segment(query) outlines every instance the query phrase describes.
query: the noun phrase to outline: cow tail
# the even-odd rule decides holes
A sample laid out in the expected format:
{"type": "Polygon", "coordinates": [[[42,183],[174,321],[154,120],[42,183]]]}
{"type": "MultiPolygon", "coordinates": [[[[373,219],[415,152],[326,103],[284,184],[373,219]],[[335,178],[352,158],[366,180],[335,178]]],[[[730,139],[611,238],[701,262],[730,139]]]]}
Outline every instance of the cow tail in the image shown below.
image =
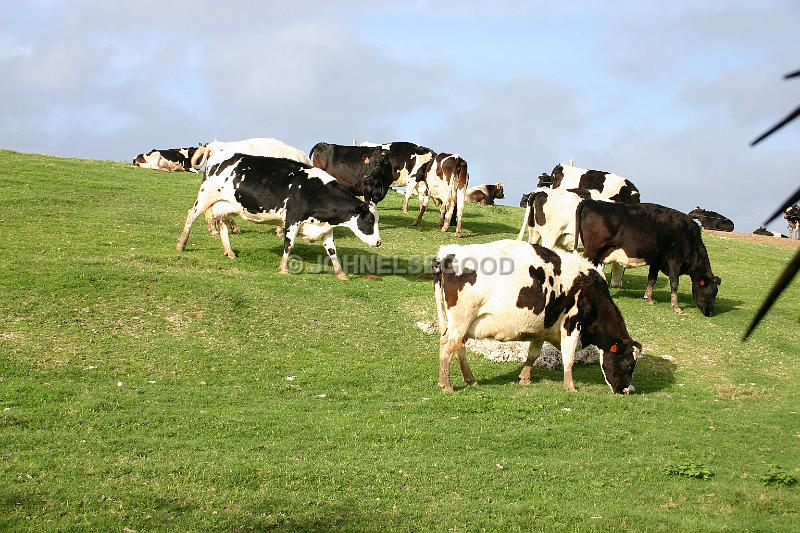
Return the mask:
{"type": "Polygon", "coordinates": [[[579,242],[581,238],[581,215],[584,201],[578,202],[575,215],[576,218],[575,223],[575,233],[573,251],[578,250],[579,242]]]}
{"type": "Polygon", "coordinates": [[[441,261],[437,255],[432,261],[432,270],[434,282],[434,287],[437,315],[437,319],[439,327],[440,335],[444,338],[447,333],[447,317],[445,304],[444,287],[444,279],[441,261]]]}
{"type": "Polygon", "coordinates": [[[531,213],[532,206],[532,202],[528,201],[525,210],[520,230],[516,240],[523,240],[524,232],[528,224],[529,217],[531,213]]]}
{"type": "Polygon", "coordinates": [[[208,145],[202,146],[201,144],[192,156],[190,160],[191,166],[196,170],[198,170],[204,166],[208,158],[208,145]],[[202,157],[202,161],[197,165],[198,156],[202,157]]]}

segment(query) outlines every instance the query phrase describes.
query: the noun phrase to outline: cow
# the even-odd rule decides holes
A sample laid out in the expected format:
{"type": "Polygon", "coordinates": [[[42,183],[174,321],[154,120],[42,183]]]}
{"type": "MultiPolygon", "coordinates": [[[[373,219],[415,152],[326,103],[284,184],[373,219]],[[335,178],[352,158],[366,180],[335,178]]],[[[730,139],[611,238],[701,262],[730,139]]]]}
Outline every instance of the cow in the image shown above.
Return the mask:
{"type": "Polygon", "coordinates": [[[310,154],[313,165],[331,174],[345,187],[368,200],[377,203],[383,200],[391,186],[406,186],[406,196],[404,202],[404,212],[408,207],[408,199],[415,189],[417,176],[435,154],[428,148],[408,142],[401,141],[382,144],[365,143],[361,146],[348,146],[325,143],[318,143],[311,149],[310,154]],[[364,167],[371,159],[384,152],[389,160],[392,170],[391,175],[368,183],[364,179],[364,167]]]}
{"type": "Polygon", "coordinates": [[[641,200],[639,191],[631,181],[615,174],[597,170],[589,170],[577,167],[558,164],[551,172],[552,179],[551,188],[564,188],[568,189],[579,188],[595,190],[604,198],[614,202],[631,203],[637,203],[641,200]]]}
{"type": "Polygon", "coordinates": [[[478,203],[485,206],[488,205],[495,205],[493,200],[500,199],[504,199],[504,183],[497,183],[495,184],[483,184],[468,188],[465,197],[467,203],[478,203]]]}
{"type": "Polygon", "coordinates": [[[559,188],[555,189],[542,188],[534,191],[528,199],[525,213],[517,240],[522,240],[526,226],[529,233],[528,243],[539,243],[548,248],[560,248],[567,251],[574,250],[575,222],[575,214],[578,204],[585,199],[603,199],[596,190],[576,188],[572,189],[559,188]]]}
{"type": "MultiPolygon", "coordinates": [[[[321,238],[337,278],[347,280],[338,260],[333,235],[333,228],[341,226],[348,227],[357,237],[370,246],[381,246],[378,222],[378,215],[375,205],[362,201],[341,186],[332,176],[321,170],[302,163],[286,159],[223,152],[211,160],[194,205],[188,212],[183,231],[176,245],[178,251],[184,251],[193,221],[208,208],[220,225],[220,235],[225,255],[233,260],[236,256],[231,247],[228,234],[229,218],[236,213],[249,221],[281,224],[284,231],[284,247],[279,272],[288,275],[288,258],[298,234],[313,240],[321,238]]],[[[389,166],[386,160],[374,160],[365,171],[369,174],[386,172],[389,166]]]]}
{"type": "Polygon", "coordinates": [[[702,240],[699,226],[685,213],[653,203],[629,204],[584,200],[578,206],[576,213],[576,245],[582,241],[585,256],[596,265],[613,262],[630,267],[649,265],[648,283],[644,298],[647,303],[653,304],[652,291],[660,270],[669,277],[671,293],[671,304],[676,313],[682,314],[677,293],[680,275],[689,275],[692,281],[692,294],[701,312],[706,316],[711,316],[721,279],[713,274],[707,251],[702,240]]]}
{"type": "Polygon", "coordinates": [[[418,179],[417,189],[420,199],[420,211],[412,226],[419,225],[425,212],[426,212],[429,199],[433,198],[435,204],[440,206],[440,219],[439,224],[442,232],[447,232],[451,223],[451,218],[455,212],[456,220],[455,237],[461,237],[463,212],[468,181],[468,166],[466,161],[457,154],[440,153],[436,155],[427,165],[424,169],[424,178],[418,179]]]}
{"type": "Polygon", "coordinates": [[[760,225],[757,229],[752,232],[755,235],[769,236],[773,237],[784,238],[789,238],[785,235],[781,234],[776,234],[768,230],[761,226],[760,225]]]}
{"type": "Polygon", "coordinates": [[[511,240],[501,240],[484,244],[464,245],[448,245],[441,247],[432,263],[436,307],[440,332],[439,387],[445,392],[453,392],[450,377],[450,363],[453,353],[457,354],[463,379],[469,385],[478,386],[465,357],[464,343],[468,339],[493,339],[501,341],[530,341],[528,356],[519,375],[520,385],[530,385],[532,364],[539,357],[544,340],[560,347],[564,369],[563,386],[569,391],[575,391],[572,372],[575,351],[582,346],[594,345],[599,349],[602,373],[606,382],[614,393],[634,393],[631,382],[637,359],[641,356],[642,345],[629,336],[622,314],[612,300],[604,276],[589,261],[577,254],[553,251],[540,245],[511,240]]]}
{"type": "Polygon", "coordinates": [[[193,147],[185,147],[187,148],[153,149],[146,153],[139,154],[132,160],[132,166],[167,171],[190,171],[195,172],[190,162],[197,148],[193,147]]]}
{"type": "Polygon", "coordinates": [[[305,153],[275,138],[251,138],[238,141],[214,141],[198,147],[191,158],[191,166],[197,170],[201,169],[216,152],[223,150],[228,152],[290,159],[311,166],[311,161],[305,153]]]}
{"type": "Polygon", "coordinates": [[[788,207],[784,212],[784,217],[788,225],[788,238],[793,239],[800,239],[800,207],[797,203],[788,207]]]}
{"type": "Polygon", "coordinates": [[[734,230],[734,224],[731,220],[716,212],[703,209],[699,207],[698,206],[687,214],[693,219],[700,223],[702,228],[707,229],[720,231],[731,232],[734,230]]]}

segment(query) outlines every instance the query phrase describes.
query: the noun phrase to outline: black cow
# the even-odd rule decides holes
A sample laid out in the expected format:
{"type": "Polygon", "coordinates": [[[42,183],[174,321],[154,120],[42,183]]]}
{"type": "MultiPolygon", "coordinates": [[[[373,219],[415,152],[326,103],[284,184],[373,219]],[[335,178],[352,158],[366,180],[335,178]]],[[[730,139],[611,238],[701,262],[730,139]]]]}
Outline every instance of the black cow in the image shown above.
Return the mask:
{"type": "Polygon", "coordinates": [[[788,207],[784,212],[784,217],[788,225],[789,239],[800,239],[800,206],[795,204],[788,207]]]}
{"type": "MultiPolygon", "coordinates": [[[[347,279],[339,263],[333,238],[333,228],[340,226],[349,227],[357,237],[370,246],[381,245],[378,224],[378,216],[375,206],[362,201],[340,185],[333,177],[321,170],[289,159],[255,156],[236,153],[221,153],[208,161],[207,177],[201,185],[195,204],[188,213],[184,228],[176,247],[178,251],[183,251],[193,222],[205,209],[210,209],[214,220],[219,222],[221,238],[226,257],[235,258],[228,236],[231,217],[237,214],[248,220],[282,225],[284,232],[284,250],[279,272],[288,273],[288,258],[298,234],[313,240],[322,238],[324,247],[330,257],[334,271],[340,279],[347,279]]],[[[390,172],[388,161],[376,157],[367,166],[365,173],[369,177],[390,172]]]]}
{"type": "Polygon", "coordinates": [[[734,224],[731,220],[716,212],[705,210],[699,207],[698,206],[687,214],[693,219],[698,221],[704,229],[731,232],[734,230],[734,224]]]}
{"type": "Polygon", "coordinates": [[[310,154],[313,165],[324,170],[336,178],[345,188],[365,197],[365,200],[376,202],[383,200],[388,192],[390,186],[406,186],[407,192],[403,209],[407,211],[408,198],[416,183],[416,177],[435,154],[428,148],[407,142],[394,142],[381,145],[349,146],[321,143],[316,144],[311,150],[310,154]],[[379,179],[369,183],[364,182],[364,165],[380,154],[385,154],[391,166],[391,173],[387,176],[381,175],[379,179]]]}
{"type": "Polygon", "coordinates": [[[680,275],[689,275],[692,281],[692,294],[702,313],[709,317],[712,313],[721,279],[712,272],[709,258],[698,225],[685,213],[660,205],[647,203],[637,204],[612,203],[593,200],[585,200],[580,203],[576,212],[576,246],[579,240],[583,243],[584,255],[597,265],[611,262],[631,267],[649,265],[648,283],[644,298],[647,303],[653,303],[652,292],[659,271],[665,272],[670,281],[672,307],[678,313],[683,313],[678,304],[677,292],[680,275]]]}
{"type": "Polygon", "coordinates": [[[788,238],[786,235],[780,234],[776,234],[770,231],[765,229],[763,226],[759,226],[756,230],[753,231],[753,234],[756,235],[769,236],[773,237],[788,238]]]}

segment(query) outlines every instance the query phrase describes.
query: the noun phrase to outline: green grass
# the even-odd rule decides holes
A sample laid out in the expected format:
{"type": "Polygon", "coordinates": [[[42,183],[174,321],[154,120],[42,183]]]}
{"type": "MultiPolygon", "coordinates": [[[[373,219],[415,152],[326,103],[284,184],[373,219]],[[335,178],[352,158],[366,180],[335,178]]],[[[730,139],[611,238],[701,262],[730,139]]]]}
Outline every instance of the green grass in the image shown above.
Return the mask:
{"type": "MultiPolygon", "coordinates": [[[[499,530],[799,530],[800,489],[761,482],[773,463],[795,474],[800,466],[800,369],[799,284],[787,291],[749,343],[741,344],[740,334],[793,250],[705,236],[715,273],[723,278],[716,316],[706,319],[692,304],[688,278],[681,281],[682,318],[672,312],[665,278],[658,279],[653,307],[642,302],[647,269],[628,271],[623,289],[612,291],[632,334],[647,351],[634,376],[637,394],[625,397],[611,395],[597,366],[576,368],[577,394],[561,390],[561,373],[535,370],[534,383],[525,389],[514,382],[520,367],[468,355],[481,387],[466,389],[454,364],[455,395],[443,395],[437,387],[438,339],[416,330],[413,322],[434,317],[432,284],[414,275],[384,275],[381,282],[354,276],[345,284],[329,273],[282,276],[277,273],[282,244],[269,227],[243,223],[243,234],[231,237],[239,258],[231,262],[198,219],[185,254],[173,248],[198,186],[198,175],[137,170],[121,163],[65,159],[0,151],[0,270],[0,530],[174,531],[179,530],[499,530]],[[709,480],[667,474],[673,464],[698,464],[714,474],[709,480]]],[[[409,227],[413,215],[401,213],[399,194],[381,204],[383,247],[367,248],[347,230],[336,230],[341,255],[424,256],[457,239],[435,229],[436,215],[429,212],[421,229],[409,227]]],[[[516,236],[521,208],[468,206],[461,243],[481,242],[516,236]]],[[[323,248],[299,243],[295,251],[309,263],[323,248]]]]}

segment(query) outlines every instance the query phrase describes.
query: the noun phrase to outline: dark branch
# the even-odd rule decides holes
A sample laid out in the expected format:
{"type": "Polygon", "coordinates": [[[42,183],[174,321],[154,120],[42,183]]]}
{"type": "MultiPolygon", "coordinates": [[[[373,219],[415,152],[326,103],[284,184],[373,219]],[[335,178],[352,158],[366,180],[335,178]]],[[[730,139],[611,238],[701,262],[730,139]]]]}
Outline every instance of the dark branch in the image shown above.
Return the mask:
{"type": "Polygon", "coordinates": [[[754,317],[750,325],[742,338],[743,341],[747,339],[762,319],[768,312],[781,293],[789,284],[800,269],[800,249],[780,276],[760,308],[754,317]]]}
{"type": "Polygon", "coordinates": [[[754,146],[796,118],[800,115],[800,107],[796,109],[781,121],[753,141],[751,142],[751,146],[754,146]]]}
{"type": "Polygon", "coordinates": [[[767,220],[764,224],[764,227],[781,214],[791,205],[798,202],[800,199],[800,187],[798,190],[783,203],[767,220]]]}

